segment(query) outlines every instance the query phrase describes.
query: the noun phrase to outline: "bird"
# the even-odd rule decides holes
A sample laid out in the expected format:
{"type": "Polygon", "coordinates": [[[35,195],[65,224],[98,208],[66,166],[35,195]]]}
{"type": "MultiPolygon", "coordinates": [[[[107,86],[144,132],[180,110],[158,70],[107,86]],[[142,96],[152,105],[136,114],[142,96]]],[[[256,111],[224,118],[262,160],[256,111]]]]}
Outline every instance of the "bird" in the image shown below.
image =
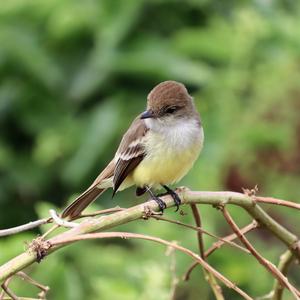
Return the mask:
{"type": "Polygon", "coordinates": [[[192,167],[203,147],[204,133],[200,115],[197,110],[193,99],[189,94],[184,84],[176,81],[169,80],[160,83],[151,90],[147,97],[147,109],[136,117],[124,135],[113,158],[89,187],[64,209],[60,217],[74,219],[81,215],[83,210],[106,190],[112,187],[114,196],[117,191],[123,190],[131,186],[136,186],[136,195],[140,196],[148,192],[151,198],[156,201],[161,211],[166,208],[166,204],[154,191],[164,188],[173,199],[178,210],[181,201],[177,193],[169,187],[182,179],[192,167]]]}

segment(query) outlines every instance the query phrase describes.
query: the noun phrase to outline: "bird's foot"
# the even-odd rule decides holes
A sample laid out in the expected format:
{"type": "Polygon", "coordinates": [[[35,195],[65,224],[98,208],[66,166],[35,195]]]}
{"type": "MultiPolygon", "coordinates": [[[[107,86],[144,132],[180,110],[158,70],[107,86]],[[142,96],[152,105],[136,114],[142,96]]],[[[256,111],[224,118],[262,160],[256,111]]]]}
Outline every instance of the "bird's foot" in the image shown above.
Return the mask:
{"type": "Polygon", "coordinates": [[[167,192],[166,194],[168,194],[173,198],[176,208],[175,212],[177,212],[179,209],[180,203],[181,205],[181,200],[177,193],[173,190],[168,187],[169,186],[163,185],[164,189],[165,188],[167,192]]]}
{"type": "Polygon", "coordinates": [[[158,205],[160,209],[161,212],[163,213],[164,210],[167,206],[165,202],[153,193],[151,189],[147,186],[145,186],[145,187],[149,193],[151,197],[151,199],[155,201],[158,205]]]}
{"type": "Polygon", "coordinates": [[[167,207],[165,202],[158,197],[156,196],[152,196],[151,199],[155,201],[158,205],[160,209],[160,210],[163,214],[164,209],[167,207]]]}

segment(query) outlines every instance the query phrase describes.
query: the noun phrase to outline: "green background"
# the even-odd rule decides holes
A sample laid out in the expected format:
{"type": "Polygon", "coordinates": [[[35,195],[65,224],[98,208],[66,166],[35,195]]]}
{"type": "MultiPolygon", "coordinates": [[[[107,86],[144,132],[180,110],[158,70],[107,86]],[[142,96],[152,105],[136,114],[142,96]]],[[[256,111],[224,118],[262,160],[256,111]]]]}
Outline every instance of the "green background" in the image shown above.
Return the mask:
{"type": "MultiPolygon", "coordinates": [[[[88,186],[114,154],[123,133],[136,115],[145,109],[147,93],[160,81],[171,79],[183,82],[194,97],[203,121],[206,139],[202,154],[192,170],[180,184],[196,190],[228,190],[241,191],[242,187],[253,187],[258,184],[260,194],[296,201],[300,200],[300,1],[285,1],[149,0],[98,0],[10,0],[1,2],[0,9],[0,228],[6,228],[47,216],[50,208],[61,209],[88,186]]],[[[52,288],[48,299],[100,299],[105,300],[170,299],[172,256],[166,256],[164,246],[141,241],[107,240],[80,243],[64,249],[28,269],[29,275],[52,288]]],[[[272,288],[273,278],[251,257],[227,246],[211,256],[208,262],[254,297],[265,294],[272,288]]],[[[140,220],[117,229],[158,236],[168,240],[176,240],[195,251],[197,247],[196,234],[174,225],[153,220],[145,221],[140,220]]],[[[199,267],[188,283],[180,282],[174,299],[201,300],[214,299],[199,267]]],[[[265,256],[276,264],[285,247],[265,230],[249,235],[250,239],[265,256]]],[[[0,264],[24,250],[26,243],[36,236],[37,231],[0,239],[0,264]]],[[[129,207],[145,200],[134,196],[134,189],[128,189],[111,199],[111,190],[93,205],[90,210],[120,206],[129,207]]],[[[203,206],[201,210],[205,229],[220,235],[231,233],[220,213],[211,207],[203,206]]],[[[294,233],[299,234],[299,213],[292,209],[267,206],[267,211],[294,233]]],[[[11,288],[22,296],[35,295],[37,290],[16,279],[11,288]]],[[[176,274],[180,278],[190,263],[190,259],[177,252],[176,257],[176,274]]],[[[230,208],[239,226],[245,225],[252,220],[239,208],[230,208]]],[[[168,217],[186,222],[193,222],[189,207],[184,207],[185,216],[178,215],[171,210],[166,213],[168,217]]],[[[299,267],[293,266],[290,271],[291,281],[300,287],[299,267]]],[[[224,287],[226,299],[242,299],[236,293],[224,287]]],[[[207,248],[214,240],[206,238],[205,243],[207,248]]],[[[283,299],[294,299],[286,293],[283,299]]]]}

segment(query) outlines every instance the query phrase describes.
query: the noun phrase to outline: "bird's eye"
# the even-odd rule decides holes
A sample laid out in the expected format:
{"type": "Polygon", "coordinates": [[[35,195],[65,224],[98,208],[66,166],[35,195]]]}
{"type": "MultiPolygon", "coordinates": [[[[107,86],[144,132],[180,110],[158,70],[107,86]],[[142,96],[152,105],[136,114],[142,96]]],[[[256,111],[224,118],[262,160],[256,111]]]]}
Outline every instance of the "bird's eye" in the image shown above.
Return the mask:
{"type": "Polygon", "coordinates": [[[169,107],[168,106],[165,110],[165,113],[170,114],[174,113],[178,108],[179,107],[173,106],[169,107]]]}

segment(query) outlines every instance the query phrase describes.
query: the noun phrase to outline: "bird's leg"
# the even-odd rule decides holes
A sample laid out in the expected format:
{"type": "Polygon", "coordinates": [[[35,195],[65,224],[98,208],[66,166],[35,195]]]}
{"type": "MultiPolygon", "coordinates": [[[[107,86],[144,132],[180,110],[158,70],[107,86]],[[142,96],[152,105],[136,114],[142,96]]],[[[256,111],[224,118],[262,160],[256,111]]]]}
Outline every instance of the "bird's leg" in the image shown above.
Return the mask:
{"type": "Polygon", "coordinates": [[[181,200],[177,193],[173,190],[168,187],[169,186],[163,185],[162,186],[166,189],[167,193],[168,194],[172,197],[175,203],[176,209],[175,211],[177,212],[181,203],[181,200]]]}
{"type": "Polygon", "coordinates": [[[166,207],[167,207],[165,202],[155,195],[154,194],[148,186],[147,189],[147,190],[151,197],[151,199],[152,199],[157,203],[159,207],[161,212],[163,212],[166,207]]]}

